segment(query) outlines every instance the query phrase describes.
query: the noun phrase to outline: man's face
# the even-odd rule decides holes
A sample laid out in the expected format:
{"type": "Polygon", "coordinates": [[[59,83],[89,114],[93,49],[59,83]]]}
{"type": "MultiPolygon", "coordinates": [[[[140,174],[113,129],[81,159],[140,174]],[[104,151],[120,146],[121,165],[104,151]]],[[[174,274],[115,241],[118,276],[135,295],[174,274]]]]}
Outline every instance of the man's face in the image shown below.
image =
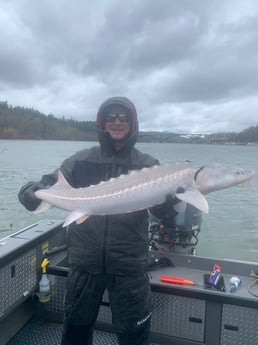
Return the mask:
{"type": "Polygon", "coordinates": [[[105,131],[108,132],[113,140],[116,141],[124,142],[125,140],[128,136],[130,132],[130,125],[128,121],[128,115],[125,108],[122,107],[118,105],[115,105],[109,109],[106,115],[105,119],[105,131]]]}

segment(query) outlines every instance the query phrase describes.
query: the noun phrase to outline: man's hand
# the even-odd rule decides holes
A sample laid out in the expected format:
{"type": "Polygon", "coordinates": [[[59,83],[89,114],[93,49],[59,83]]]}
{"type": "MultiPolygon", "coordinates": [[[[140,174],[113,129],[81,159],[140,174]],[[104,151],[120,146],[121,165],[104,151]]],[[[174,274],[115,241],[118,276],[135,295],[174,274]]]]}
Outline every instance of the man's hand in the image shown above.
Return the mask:
{"type": "Polygon", "coordinates": [[[32,211],[36,210],[36,208],[40,205],[41,201],[41,200],[36,197],[35,194],[36,191],[42,189],[47,188],[40,182],[30,182],[21,188],[21,189],[18,194],[18,198],[21,203],[27,210],[32,211]]]}
{"type": "MultiPolygon", "coordinates": [[[[184,212],[186,208],[186,202],[185,202],[181,200],[177,197],[174,198],[174,203],[173,207],[176,212],[179,213],[184,212]]],[[[182,187],[180,187],[176,190],[176,194],[184,193],[185,191],[186,190],[182,187]]]]}

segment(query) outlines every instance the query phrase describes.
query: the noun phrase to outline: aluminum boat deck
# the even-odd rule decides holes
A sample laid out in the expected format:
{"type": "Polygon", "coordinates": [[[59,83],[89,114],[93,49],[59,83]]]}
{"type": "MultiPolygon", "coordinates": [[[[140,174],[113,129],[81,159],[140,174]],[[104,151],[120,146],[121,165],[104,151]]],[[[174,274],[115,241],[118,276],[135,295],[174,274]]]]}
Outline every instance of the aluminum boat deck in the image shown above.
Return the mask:
{"type": "MultiPolygon", "coordinates": [[[[156,263],[150,272],[150,276],[153,298],[153,311],[151,329],[151,338],[152,344],[161,345],[258,345],[258,296],[258,285],[250,275],[251,271],[258,273],[258,263],[206,258],[196,256],[150,251],[151,262],[156,263]],[[206,279],[215,263],[219,264],[222,268],[224,286],[219,289],[208,287],[206,279]],[[194,285],[187,285],[163,283],[160,279],[164,275],[183,278],[194,281],[194,285]],[[234,275],[241,277],[242,283],[234,293],[230,292],[230,279],[234,275]],[[254,281],[252,291],[255,295],[249,293],[248,286],[254,281]],[[170,260],[171,266],[167,265],[170,260]]],[[[6,238],[0,240],[0,279],[1,283],[0,298],[0,345],[59,344],[62,330],[64,289],[68,269],[66,263],[66,253],[62,251],[51,255],[47,272],[53,288],[51,299],[48,303],[39,303],[37,296],[38,285],[40,277],[40,265],[44,255],[63,245],[65,237],[65,230],[61,226],[62,222],[46,220],[33,225],[18,232],[6,238]]],[[[94,344],[117,344],[111,320],[111,312],[107,294],[105,294],[99,312],[94,335],[94,344]]]]}

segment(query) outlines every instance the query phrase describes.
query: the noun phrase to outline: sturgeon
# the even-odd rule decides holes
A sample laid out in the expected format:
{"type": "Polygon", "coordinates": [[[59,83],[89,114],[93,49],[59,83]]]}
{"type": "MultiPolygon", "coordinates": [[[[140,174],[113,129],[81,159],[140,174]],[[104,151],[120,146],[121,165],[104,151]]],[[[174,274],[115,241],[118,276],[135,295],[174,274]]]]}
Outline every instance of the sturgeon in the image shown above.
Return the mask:
{"type": "Polygon", "coordinates": [[[34,212],[38,213],[42,212],[51,207],[55,207],[70,212],[63,225],[64,227],[75,221],[79,224],[86,220],[90,215],[111,215],[128,213],[149,208],[155,205],[165,202],[167,195],[170,194],[182,201],[193,205],[204,213],[208,213],[208,203],[204,195],[205,194],[240,184],[251,179],[255,174],[255,170],[217,165],[198,166],[188,163],[183,164],[159,165],[139,170],[134,170],[128,173],[88,187],[82,188],[73,188],[68,184],[60,169],[58,172],[58,179],[55,185],[48,188],[39,190],[35,192],[36,197],[43,201],[34,212]]]}

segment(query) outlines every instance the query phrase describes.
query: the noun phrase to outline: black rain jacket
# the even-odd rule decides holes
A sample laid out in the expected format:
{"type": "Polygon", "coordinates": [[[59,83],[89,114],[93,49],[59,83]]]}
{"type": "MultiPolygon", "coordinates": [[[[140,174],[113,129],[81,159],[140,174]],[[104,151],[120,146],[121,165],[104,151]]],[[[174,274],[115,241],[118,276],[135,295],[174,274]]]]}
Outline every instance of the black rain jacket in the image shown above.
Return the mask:
{"type": "MultiPolygon", "coordinates": [[[[90,216],[86,221],[81,224],[72,223],[69,227],[68,234],[68,242],[69,264],[77,269],[94,274],[101,274],[99,273],[122,275],[134,275],[141,274],[146,271],[148,262],[148,210],[143,210],[127,214],[103,216],[90,216]]],[[[134,147],[137,139],[138,130],[137,115],[134,106],[128,99],[120,97],[108,99],[100,108],[97,117],[98,134],[100,145],[79,152],[64,161],[61,166],[61,170],[68,182],[75,188],[86,187],[109,179],[127,173],[132,170],[152,166],[160,162],[147,154],[142,153],[134,147]],[[108,133],[104,131],[103,110],[109,105],[116,103],[120,104],[126,107],[132,116],[130,120],[131,132],[125,145],[121,150],[117,152],[113,149],[112,142],[108,133]]],[[[54,179],[49,175],[45,175],[42,180],[48,182],[54,179]]]]}

